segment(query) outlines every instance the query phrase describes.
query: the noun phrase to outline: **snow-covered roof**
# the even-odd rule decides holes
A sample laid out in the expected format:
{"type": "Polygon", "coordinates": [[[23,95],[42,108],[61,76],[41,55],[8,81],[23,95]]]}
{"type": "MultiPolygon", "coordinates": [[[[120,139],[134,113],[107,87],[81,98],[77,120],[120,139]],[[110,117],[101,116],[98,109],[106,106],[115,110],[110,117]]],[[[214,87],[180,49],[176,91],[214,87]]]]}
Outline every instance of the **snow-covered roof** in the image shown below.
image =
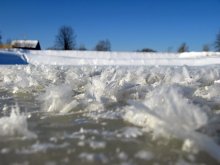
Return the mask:
{"type": "Polygon", "coordinates": [[[15,40],[13,41],[12,41],[11,45],[13,46],[11,47],[18,48],[28,48],[35,49],[39,43],[39,41],[37,40],[15,40]]]}

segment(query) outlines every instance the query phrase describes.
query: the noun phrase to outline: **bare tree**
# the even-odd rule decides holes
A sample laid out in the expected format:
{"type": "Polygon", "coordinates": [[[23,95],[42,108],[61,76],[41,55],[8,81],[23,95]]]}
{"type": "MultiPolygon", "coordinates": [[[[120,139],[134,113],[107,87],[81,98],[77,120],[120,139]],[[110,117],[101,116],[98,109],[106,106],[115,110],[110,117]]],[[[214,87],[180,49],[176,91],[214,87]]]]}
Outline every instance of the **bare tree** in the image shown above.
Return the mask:
{"type": "Polygon", "coordinates": [[[189,50],[187,45],[185,44],[187,43],[182,43],[184,44],[180,44],[182,45],[178,48],[177,52],[179,53],[188,52],[189,50]]]}
{"type": "Polygon", "coordinates": [[[170,45],[167,49],[168,54],[169,53],[173,51],[173,47],[171,46],[170,45]]]}
{"type": "Polygon", "coordinates": [[[144,48],[140,50],[137,50],[137,52],[156,52],[156,51],[150,48],[144,48]]]}
{"type": "Polygon", "coordinates": [[[215,43],[215,47],[216,51],[220,52],[220,30],[219,33],[217,35],[215,43]]]}
{"type": "Polygon", "coordinates": [[[2,44],[2,36],[0,31],[0,44],[2,44]]]}
{"type": "Polygon", "coordinates": [[[86,51],[87,49],[84,44],[81,44],[78,49],[78,50],[82,51],[86,51]]]}
{"type": "Polygon", "coordinates": [[[111,51],[111,44],[109,40],[107,39],[105,40],[103,40],[99,41],[95,47],[95,50],[98,51],[111,51]]]}
{"type": "Polygon", "coordinates": [[[202,51],[207,52],[211,51],[210,50],[210,48],[208,44],[204,44],[206,45],[203,45],[203,47],[202,51]]]}
{"type": "Polygon", "coordinates": [[[76,45],[76,40],[75,42],[76,36],[74,30],[73,31],[72,27],[68,26],[62,26],[59,30],[57,35],[56,38],[55,43],[55,47],[56,49],[65,50],[74,50],[76,45]]]}

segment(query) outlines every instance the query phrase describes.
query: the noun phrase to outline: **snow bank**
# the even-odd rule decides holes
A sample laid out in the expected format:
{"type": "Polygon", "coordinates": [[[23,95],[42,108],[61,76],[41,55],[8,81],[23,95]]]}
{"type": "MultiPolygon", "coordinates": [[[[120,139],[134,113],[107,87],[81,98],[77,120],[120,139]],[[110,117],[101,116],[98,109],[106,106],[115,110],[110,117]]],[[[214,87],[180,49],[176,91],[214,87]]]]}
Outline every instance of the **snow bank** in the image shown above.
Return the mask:
{"type": "Polygon", "coordinates": [[[30,51],[27,55],[28,62],[33,64],[60,65],[175,65],[180,66],[185,65],[196,66],[216,64],[220,64],[220,53],[210,52],[209,53],[203,52],[192,52],[179,54],[175,53],[149,53],[127,52],[107,52],[85,51],[30,51]]]}
{"type": "Polygon", "coordinates": [[[197,66],[205,65],[220,64],[220,53],[212,52],[189,52],[180,54],[174,53],[150,53],[128,52],[108,52],[86,51],[53,51],[49,50],[39,51],[27,51],[23,52],[18,50],[14,50],[13,52],[0,52],[0,58],[1,64],[24,64],[28,63],[36,65],[165,65],[169,65],[180,66],[184,65],[197,66]]]}

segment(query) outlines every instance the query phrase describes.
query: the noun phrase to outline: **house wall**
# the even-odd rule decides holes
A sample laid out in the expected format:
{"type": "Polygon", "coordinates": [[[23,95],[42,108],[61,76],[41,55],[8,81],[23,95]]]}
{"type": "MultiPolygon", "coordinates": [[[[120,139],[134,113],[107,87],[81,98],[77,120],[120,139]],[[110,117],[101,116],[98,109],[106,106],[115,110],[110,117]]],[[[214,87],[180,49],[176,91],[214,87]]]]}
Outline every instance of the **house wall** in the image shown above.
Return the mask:
{"type": "Polygon", "coordinates": [[[0,49],[9,49],[13,47],[10,45],[0,45],[0,49]]]}

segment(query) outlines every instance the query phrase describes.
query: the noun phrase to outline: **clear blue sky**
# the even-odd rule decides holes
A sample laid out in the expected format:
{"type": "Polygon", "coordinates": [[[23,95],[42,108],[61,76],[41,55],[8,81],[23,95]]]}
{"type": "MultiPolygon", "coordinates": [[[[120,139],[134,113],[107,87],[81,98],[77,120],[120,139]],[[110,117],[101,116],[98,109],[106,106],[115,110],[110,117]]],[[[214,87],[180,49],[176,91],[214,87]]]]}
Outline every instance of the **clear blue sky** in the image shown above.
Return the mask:
{"type": "Polygon", "coordinates": [[[56,34],[60,26],[64,25],[68,25],[73,27],[77,36],[77,45],[83,44],[89,49],[93,49],[98,41],[104,39],[109,39],[112,45],[112,51],[132,51],[146,47],[161,51],[166,51],[169,47],[176,51],[177,47],[183,42],[187,43],[191,51],[197,51],[201,50],[204,44],[213,44],[216,36],[220,29],[220,0],[1,0],[0,7],[1,14],[0,17],[0,30],[4,40],[9,39],[36,39],[40,40],[42,48],[47,48],[53,46],[56,34]]]}

